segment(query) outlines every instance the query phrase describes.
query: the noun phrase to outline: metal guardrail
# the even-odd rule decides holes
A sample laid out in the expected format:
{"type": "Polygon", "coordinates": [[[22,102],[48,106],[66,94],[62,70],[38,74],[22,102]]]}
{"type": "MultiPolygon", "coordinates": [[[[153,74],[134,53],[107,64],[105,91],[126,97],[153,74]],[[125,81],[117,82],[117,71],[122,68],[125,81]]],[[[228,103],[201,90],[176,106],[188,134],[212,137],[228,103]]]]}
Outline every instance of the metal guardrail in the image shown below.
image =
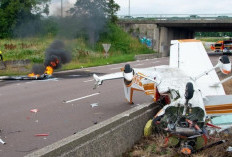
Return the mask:
{"type": "Polygon", "coordinates": [[[118,18],[121,19],[128,19],[133,20],[133,19],[137,20],[148,19],[165,20],[183,20],[200,19],[216,20],[221,19],[232,19],[232,13],[228,14],[137,14],[129,16],[127,15],[118,15],[118,18]]]}

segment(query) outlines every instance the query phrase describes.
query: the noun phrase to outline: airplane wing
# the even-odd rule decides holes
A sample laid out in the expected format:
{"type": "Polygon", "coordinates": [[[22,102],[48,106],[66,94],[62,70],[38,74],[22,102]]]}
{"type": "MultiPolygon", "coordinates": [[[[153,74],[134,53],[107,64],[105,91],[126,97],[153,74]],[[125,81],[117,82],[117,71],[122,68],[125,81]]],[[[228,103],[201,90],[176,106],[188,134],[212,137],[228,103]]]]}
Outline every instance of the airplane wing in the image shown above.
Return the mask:
{"type": "Polygon", "coordinates": [[[98,85],[103,84],[101,83],[105,80],[110,80],[123,78],[123,72],[116,72],[118,73],[113,73],[104,75],[102,76],[98,76],[95,74],[93,74],[93,76],[95,80],[98,84],[98,85]]]}
{"type": "MultiPolygon", "coordinates": [[[[201,74],[209,70],[209,69],[213,69],[213,66],[211,62],[201,41],[192,39],[188,39],[186,40],[172,40],[171,44],[170,55],[170,67],[177,68],[181,69],[183,71],[188,75],[194,79],[195,78],[201,74]]],[[[203,96],[212,95],[225,95],[224,89],[223,88],[221,84],[217,86],[210,86],[220,81],[214,69],[212,71],[203,76],[196,80],[196,83],[198,87],[201,91],[203,95],[203,96]]]]}

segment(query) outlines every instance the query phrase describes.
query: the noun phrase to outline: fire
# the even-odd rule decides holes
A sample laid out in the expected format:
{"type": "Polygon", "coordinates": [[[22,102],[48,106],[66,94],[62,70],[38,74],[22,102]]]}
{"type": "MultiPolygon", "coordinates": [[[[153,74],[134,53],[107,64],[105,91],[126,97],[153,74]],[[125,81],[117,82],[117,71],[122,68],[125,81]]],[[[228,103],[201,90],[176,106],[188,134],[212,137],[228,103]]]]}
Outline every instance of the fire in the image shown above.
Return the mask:
{"type": "Polygon", "coordinates": [[[55,68],[59,63],[59,60],[57,59],[55,59],[55,61],[50,62],[51,67],[55,68]]]}
{"type": "Polygon", "coordinates": [[[32,72],[33,73],[28,74],[28,77],[39,77],[41,75],[37,74],[36,74],[32,72]]]}
{"type": "MultiPolygon", "coordinates": [[[[54,71],[54,69],[58,66],[59,62],[59,61],[57,58],[52,61],[50,63],[46,68],[44,72],[44,74],[48,75],[52,75],[54,71]]],[[[40,75],[39,74],[35,74],[33,71],[32,73],[28,74],[28,77],[40,77],[40,75]]]]}
{"type": "Polygon", "coordinates": [[[51,66],[47,66],[45,72],[43,73],[50,75],[52,75],[54,70],[53,69],[51,66]]]}

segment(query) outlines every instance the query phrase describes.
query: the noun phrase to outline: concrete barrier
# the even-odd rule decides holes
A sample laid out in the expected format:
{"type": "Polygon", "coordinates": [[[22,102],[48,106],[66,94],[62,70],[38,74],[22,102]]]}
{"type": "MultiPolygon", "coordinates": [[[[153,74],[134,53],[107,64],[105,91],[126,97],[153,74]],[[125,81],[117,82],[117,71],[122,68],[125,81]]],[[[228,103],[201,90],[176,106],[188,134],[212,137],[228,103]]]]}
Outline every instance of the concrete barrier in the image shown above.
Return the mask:
{"type": "Polygon", "coordinates": [[[24,66],[29,64],[32,62],[28,59],[24,59],[26,60],[12,60],[4,61],[4,64],[7,66],[24,66]]]}
{"type": "Polygon", "coordinates": [[[53,144],[45,147],[37,151],[27,155],[26,157],[36,157],[40,156],[47,157],[61,157],[59,156],[66,157],[72,156],[79,157],[108,157],[119,156],[133,146],[135,142],[141,139],[143,135],[143,129],[147,121],[156,113],[158,108],[153,104],[143,104],[135,107],[129,110],[109,119],[98,124],[88,128],[74,135],[72,135],[53,144]]]}
{"type": "Polygon", "coordinates": [[[152,54],[145,54],[139,55],[135,55],[135,60],[143,60],[147,59],[160,58],[161,56],[161,54],[159,53],[154,53],[152,54]]]}

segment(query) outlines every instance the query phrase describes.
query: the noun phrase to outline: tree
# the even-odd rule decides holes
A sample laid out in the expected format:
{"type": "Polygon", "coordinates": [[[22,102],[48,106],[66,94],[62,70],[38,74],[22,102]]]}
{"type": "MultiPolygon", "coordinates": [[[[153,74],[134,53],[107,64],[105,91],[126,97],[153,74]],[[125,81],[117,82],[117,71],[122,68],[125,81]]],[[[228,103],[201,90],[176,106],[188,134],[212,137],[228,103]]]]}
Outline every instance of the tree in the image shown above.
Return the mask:
{"type": "MultiPolygon", "coordinates": [[[[79,28],[79,31],[77,32],[82,32],[81,35],[82,35],[86,36],[88,39],[90,44],[93,45],[98,40],[99,36],[100,33],[104,31],[104,28],[106,24],[107,20],[107,8],[108,6],[106,0],[77,0],[73,8],[72,7],[69,11],[73,18],[72,20],[75,21],[80,24],[79,25],[77,29],[79,28]]],[[[79,34],[76,35],[80,35],[80,34],[79,34]]]]}
{"type": "Polygon", "coordinates": [[[108,15],[110,19],[110,20],[112,23],[116,23],[118,19],[116,15],[115,16],[116,12],[120,9],[120,7],[117,3],[116,4],[114,0],[109,0],[108,3],[108,15]]]}
{"type": "Polygon", "coordinates": [[[34,20],[39,20],[41,16],[41,15],[45,10],[47,14],[48,12],[46,9],[50,0],[1,0],[0,3],[0,38],[9,37],[13,36],[14,30],[24,24],[34,20]]]}
{"type": "Polygon", "coordinates": [[[69,11],[72,17],[72,22],[74,21],[79,24],[76,28],[76,33],[72,33],[77,35],[78,36],[86,37],[89,41],[90,44],[95,44],[95,43],[99,38],[99,34],[100,34],[107,31],[106,26],[107,26],[107,22],[110,21],[114,23],[116,22],[117,18],[115,15],[116,13],[119,9],[119,5],[114,2],[116,1],[112,0],[77,0],[73,8],[72,7],[69,11]]]}

